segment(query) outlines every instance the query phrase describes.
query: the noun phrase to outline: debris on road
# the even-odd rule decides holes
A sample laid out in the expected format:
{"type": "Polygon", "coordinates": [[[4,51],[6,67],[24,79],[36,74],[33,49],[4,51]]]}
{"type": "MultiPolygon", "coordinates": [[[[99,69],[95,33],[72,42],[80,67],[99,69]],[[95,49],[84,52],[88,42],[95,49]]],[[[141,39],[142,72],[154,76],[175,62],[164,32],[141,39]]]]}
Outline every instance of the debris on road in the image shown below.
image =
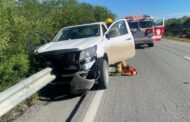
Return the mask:
{"type": "Polygon", "coordinates": [[[189,84],[189,82],[182,82],[185,84],[189,84]]]}

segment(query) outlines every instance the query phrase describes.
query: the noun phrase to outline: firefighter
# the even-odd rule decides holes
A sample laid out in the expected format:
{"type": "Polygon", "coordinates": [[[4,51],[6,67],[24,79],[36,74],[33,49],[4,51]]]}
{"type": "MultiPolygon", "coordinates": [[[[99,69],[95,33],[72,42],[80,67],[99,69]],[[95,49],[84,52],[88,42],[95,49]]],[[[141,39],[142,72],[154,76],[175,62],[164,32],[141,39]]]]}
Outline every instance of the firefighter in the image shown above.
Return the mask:
{"type": "Polygon", "coordinates": [[[106,20],[106,24],[108,28],[109,28],[109,27],[113,22],[114,21],[110,18],[107,18],[106,20]]]}

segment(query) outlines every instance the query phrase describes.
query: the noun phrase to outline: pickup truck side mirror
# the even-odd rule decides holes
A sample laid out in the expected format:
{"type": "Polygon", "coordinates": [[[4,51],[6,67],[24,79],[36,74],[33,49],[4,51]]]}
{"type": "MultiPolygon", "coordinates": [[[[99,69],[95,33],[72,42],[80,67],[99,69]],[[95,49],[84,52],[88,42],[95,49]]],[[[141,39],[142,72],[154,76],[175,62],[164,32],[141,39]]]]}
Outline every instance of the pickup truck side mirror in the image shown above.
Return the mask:
{"type": "Polygon", "coordinates": [[[107,32],[105,36],[109,41],[110,37],[110,34],[108,33],[107,32]]]}
{"type": "Polygon", "coordinates": [[[34,31],[30,34],[29,39],[27,42],[27,47],[28,53],[33,54],[35,49],[39,48],[38,47],[47,43],[50,42],[50,38],[49,38],[43,33],[39,31],[34,31]]]}
{"type": "Polygon", "coordinates": [[[41,44],[42,45],[43,45],[49,42],[49,40],[43,39],[42,38],[40,42],[41,44]]]}

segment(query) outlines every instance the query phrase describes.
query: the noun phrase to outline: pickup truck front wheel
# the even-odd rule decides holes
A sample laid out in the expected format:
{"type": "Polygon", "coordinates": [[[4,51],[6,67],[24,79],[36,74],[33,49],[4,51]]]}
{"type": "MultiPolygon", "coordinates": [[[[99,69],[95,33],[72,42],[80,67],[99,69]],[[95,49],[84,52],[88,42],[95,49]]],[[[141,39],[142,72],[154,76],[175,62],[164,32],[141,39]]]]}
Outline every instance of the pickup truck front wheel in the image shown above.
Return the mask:
{"type": "Polygon", "coordinates": [[[105,89],[108,87],[109,72],[108,71],[108,64],[106,60],[105,59],[101,59],[99,62],[99,70],[100,76],[98,80],[100,87],[100,88],[105,89]]]}

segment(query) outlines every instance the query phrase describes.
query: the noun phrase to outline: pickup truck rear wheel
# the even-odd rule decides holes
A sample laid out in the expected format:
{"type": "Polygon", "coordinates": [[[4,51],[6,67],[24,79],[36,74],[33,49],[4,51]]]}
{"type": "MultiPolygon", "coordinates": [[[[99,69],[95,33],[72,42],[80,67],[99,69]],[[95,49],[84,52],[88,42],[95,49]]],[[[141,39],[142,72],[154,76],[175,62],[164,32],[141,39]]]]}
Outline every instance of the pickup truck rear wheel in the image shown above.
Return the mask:
{"type": "Polygon", "coordinates": [[[101,59],[99,62],[99,68],[100,76],[98,80],[99,84],[102,89],[106,89],[108,86],[109,73],[108,70],[108,64],[106,60],[105,59],[101,59]]]}

